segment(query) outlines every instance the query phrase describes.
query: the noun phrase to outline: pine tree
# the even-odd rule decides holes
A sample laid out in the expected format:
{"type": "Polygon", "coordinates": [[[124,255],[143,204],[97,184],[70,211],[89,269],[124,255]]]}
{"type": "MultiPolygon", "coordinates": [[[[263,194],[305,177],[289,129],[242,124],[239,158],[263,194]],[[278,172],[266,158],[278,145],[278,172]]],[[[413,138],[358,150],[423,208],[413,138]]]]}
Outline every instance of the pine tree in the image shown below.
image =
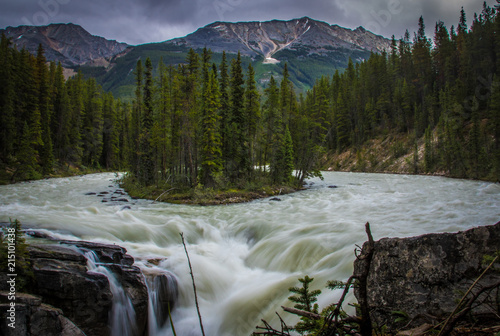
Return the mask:
{"type": "Polygon", "coordinates": [[[219,111],[220,117],[220,133],[222,145],[222,156],[225,171],[228,172],[229,168],[228,165],[230,161],[229,156],[231,146],[230,141],[230,110],[229,87],[229,78],[227,62],[227,57],[225,51],[223,51],[222,58],[219,68],[220,76],[219,84],[220,86],[220,107],[219,111]]]}
{"type": "Polygon", "coordinates": [[[20,181],[40,178],[41,176],[38,172],[39,169],[36,157],[36,150],[33,148],[32,137],[30,133],[29,127],[27,122],[25,122],[21,139],[19,151],[16,155],[19,159],[18,167],[12,177],[12,181],[20,181]]]}
{"type": "MultiPolygon", "coordinates": [[[[306,275],[304,278],[300,278],[299,281],[302,285],[301,287],[293,287],[289,288],[289,291],[295,294],[287,298],[291,301],[295,303],[294,308],[316,314],[318,314],[317,296],[321,294],[321,290],[310,290],[310,285],[314,279],[306,275]]],[[[307,317],[301,317],[301,321],[296,324],[293,329],[303,335],[307,332],[310,332],[320,327],[320,321],[311,319],[307,317]]]]}
{"type": "Polygon", "coordinates": [[[204,91],[202,115],[202,131],[201,154],[201,162],[200,181],[203,186],[208,187],[216,187],[216,178],[222,169],[222,156],[220,135],[218,131],[218,118],[219,120],[218,110],[220,107],[220,95],[215,71],[210,71],[208,81],[204,91]]]}
{"type": "Polygon", "coordinates": [[[41,44],[39,44],[36,60],[36,70],[35,79],[38,90],[37,89],[38,97],[38,106],[40,113],[41,133],[42,141],[40,144],[38,151],[40,155],[40,163],[43,174],[48,174],[52,171],[54,162],[52,137],[51,132],[51,122],[53,109],[51,105],[50,96],[49,85],[48,70],[46,64],[46,59],[44,55],[44,50],[41,44]]]}
{"type": "Polygon", "coordinates": [[[83,164],[87,166],[99,168],[100,159],[102,154],[103,134],[102,130],[103,126],[102,107],[101,91],[97,84],[95,79],[91,78],[85,84],[83,107],[82,134],[82,140],[83,156],[82,160],[83,164]]]}
{"type": "Polygon", "coordinates": [[[130,160],[131,160],[130,164],[131,170],[136,177],[138,177],[142,174],[141,169],[141,154],[140,150],[141,146],[140,141],[140,135],[142,126],[143,102],[143,70],[142,61],[139,59],[137,62],[135,73],[135,81],[136,85],[135,94],[135,99],[133,105],[133,112],[131,122],[131,135],[133,140],[131,151],[130,160]]]}
{"type": "Polygon", "coordinates": [[[15,110],[14,106],[16,93],[15,90],[15,80],[13,52],[11,48],[11,42],[3,33],[0,42],[0,159],[7,163],[9,155],[13,153],[16,143],[16,139],[18,135],[16,124],[15,110]]]}
{"type": "Polygon", "coordinates": [[[249,177],[252,170],[250,158],[250,150],[248,134],[248,117],[245,112],[244,100],[245,86],[242,68],[241,56],[239,52],[237,58],[232,60],[231,64],[230,81],[230,102],[231,112],[229,120],[229,129],[231,133],[225,135],[229,135],[229,139],[230,149],[226,164],[230,180],[234,182],[241,179],[249,177]]]}
{"type": "Polygon", "coordinates": [[[262,154],[262,161],[259,165],[264,166],[272,161],[274,156],[274,140],[276,136],[281,136],[278,127],[281,127],[281,113],[279,109],[279,89],[273,76],[271,76],[269,84],[265,91],[264,114],[264,136],[262,137],[263,141],[260,145],[263,147],[262,154]]]}
{"type": "Polygon", "coordinates": [[[140,181],[145,185],[150,185],[154,183],[155,179],[155,163],[152,142],[152,133],[154,121],[153,118],[153,89],[152,66],[151,58],[147,57],[145,64],[143,95],[143,101],[144,105],[141,123],[140,138],[140,151],[141,155],[140,160],[140,175],[139,173],[140,181]]]}
{"type": "Polygon", "coordinates": [[[248,129],[247,129],[249,145],[249,154],[251,162],[251,166],[254,166],[256,136],[261,116],[260,115],[260,96],[256,86],[255,75],[254,70],[250,62],[248,69],[246,81],[245,96],[245,114],[248,119],[248,129]]]}

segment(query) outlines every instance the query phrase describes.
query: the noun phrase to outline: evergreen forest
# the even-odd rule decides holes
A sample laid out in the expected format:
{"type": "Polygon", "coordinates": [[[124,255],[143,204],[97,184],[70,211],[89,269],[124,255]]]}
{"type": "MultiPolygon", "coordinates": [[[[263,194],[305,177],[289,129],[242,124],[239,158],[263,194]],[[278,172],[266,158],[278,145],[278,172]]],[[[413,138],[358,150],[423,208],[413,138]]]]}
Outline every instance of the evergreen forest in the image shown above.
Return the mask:
{"type": "Polygon", "coordinates": [[[408,31],[398,40],[392,36],[392,49],[380,54],[372,54],[368,60],[360,63],[350,61],[345,71],[318,79],[311,90],[300,93],[290,81],[286,64],[280,82],[271,77],[263,91],[258,89],[252,64],[243,68],[240,54],[228,60],[225,53],[218,64],[212,62],[210,50],[189,51],[187,59],[179,65],[152,64],[150,59],[139,59],[133,74],[136,88],[133,103],[124,103],[103,90],[93,78],[86,78],[80,73],[66,80],[61,65],[47,62],[41,46],[36,56],[12,47],[11,42],[3,35],[0,44],[0,180],[6,183],[90,170],[129,171],[128,178],[143,186],[159,185],[175,188],[254,188],[261,185],[301,187],[307,177],[319,175],[329,157],[350,150],[355,152],[373,138],[402,134],[405,142],[393,144],[396,156],[410,155],[414,173],[442,173],[448,176],[499,181],[500,173],[500,11],[484,4],[482,13],[474,15],[469,26],[464,10],[460,13],[458,26],[448,28],[441,22],[436,23],[433,38],[426,37],[424,20],[420,17],[418,30],[412,37],[408,31]]]}

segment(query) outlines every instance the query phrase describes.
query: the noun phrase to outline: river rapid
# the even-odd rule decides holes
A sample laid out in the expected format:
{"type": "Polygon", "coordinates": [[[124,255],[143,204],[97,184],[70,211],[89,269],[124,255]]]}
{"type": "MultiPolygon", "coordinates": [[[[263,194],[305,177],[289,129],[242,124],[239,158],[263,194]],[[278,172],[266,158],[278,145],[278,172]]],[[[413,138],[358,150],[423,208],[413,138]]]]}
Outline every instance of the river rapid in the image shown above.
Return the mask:
{"type": "MultiPolygon", "coordinates": [[[[20,220],[24,226],[39,229],[58,238],[120,244],[127,249],[139,267],[145,267],[147,259],[156,258],[163,259],[159,267],[173,273],[179,284],[179,298],[173,313],[173,320],[178,336],[201,335],[187,260],[179,233],[184,233],[196,281],[201,312],[206,335],[232,336],[250,335],[262,317],[278,328],[277,311],[289,324],[295,324],[297,318],[281,311],[280,305],[294,306],[288,299],[288,287],[299,285],[298,279],[307,275],[315,279],[311,287],[323,290],[318,301],[322,308],[338,299],[340,292],[324,289],[327,280],[345,280],[352,274],[355,248],[366,240],[363,224],[370,222],[374,238],[412,236],[436,232],[453,232],[478,226],[494,224],[500,220],[500,184],[426,176],[418,176],[325,172],[323,181],[317,179],[309,180],[309,189],[280,197],[281,201],[259,200],[243,204],[204,207],[166,204],[128,198],[129,202],[102,202],[103,197],[85,193],[117,190],[115,174],[98,174],[0,186],[0,222],[8,222],[10,218],[20,220]]],[[[170,326],[155,330],[154,335],[171,335],[170,326]]],[[[351,293],[346,300],[353,303],[355,297],[351,293]]]]}

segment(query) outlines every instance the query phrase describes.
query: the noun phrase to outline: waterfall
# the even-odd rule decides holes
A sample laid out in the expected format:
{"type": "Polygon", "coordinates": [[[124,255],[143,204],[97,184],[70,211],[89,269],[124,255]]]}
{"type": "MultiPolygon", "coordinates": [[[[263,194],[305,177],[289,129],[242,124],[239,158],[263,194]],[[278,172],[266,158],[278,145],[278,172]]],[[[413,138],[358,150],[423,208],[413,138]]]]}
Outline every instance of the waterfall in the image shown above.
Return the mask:
{"type": "Polygon", "coordinates": [[[95,252],[90,250],[83,253],[87,259],[87,266],[89,271],[105,275],[108,279],[110,290],[113,296],[112,309],[109,315],[109,324],[111,332],[111,336],[133,336],[137,334],[136,329],[136,320],[135,311],[130,298],[125,291],[113,273],[99,262],[99,259],[95,252]]]}
{"type": "MultiPolygon", "coordinates": [[[[338,300],[341,293],[324,289],[328,280],[346,280],[352,273],[355,245],[362,245],[366,238],[364,223],[371,222],[373,238],[415,236],[427,233],[464,231],[472,227],[495,224],[500,218],[500,184],[425,176],[324,172],[324,180],[310,178],[308,190],[281,196],[281,202],[271,202],[267,199],[228,206],[201,207],[136,200],[126,212],[120,206],[103,203],[100,197],[86,193],[116,190],[116,186],[109,186],[115,178],[113,173],[98,174],[0,186],[0,222],[15,218],[34,229],[45,230],[55,237],[70,240],[85,240],[118,245],[126,248],[148,279],[148,273],[161,274],[172,272],[177,280],[179,293],[172,318],[178,335],[200,335],[189,267],[179,233],[185,233],[197,286],[200,308],[206,335],[229,336],[251,334],[263,319],[277,327],[281,323],[275,312],[282,313],[281,306],[290,305],[288,288],[299,285],[298,280],[306,275],[315,278],[312,289],[322,289],[317,303],[323,308],[338,300]],[[157,266],[151,267],[150,259],[162,260],[157,266]]],[[[166,308],[159,310],[157,306],[160,284],[148,280],[151,314],[150,335],[161,336],[171,335],[166,308]]],[[[291,314],[280,314],[287,324],[294,325],[298,319],[291,314]]],[[[95,260],[96,268],[112,268],[95,260]]],[[[350,293],[345,302],[356,302],[350,293]]],[[[136,308],[136,318],[141,313],[136,308]]],[[[141,307],[147,310],[147,302],[141,307]]]]}
{"type": "Polygon", "coordinates": [[[157,335],[159,330],[163,328],[169,319],[169,308],[171,312],[174,304],[174,299],[178,296],[177,283],[174,276],[166,271],[162,270],[164,272],[145,274],[147,282],[146,283],[148,290],[148,335],[157,335]]]}

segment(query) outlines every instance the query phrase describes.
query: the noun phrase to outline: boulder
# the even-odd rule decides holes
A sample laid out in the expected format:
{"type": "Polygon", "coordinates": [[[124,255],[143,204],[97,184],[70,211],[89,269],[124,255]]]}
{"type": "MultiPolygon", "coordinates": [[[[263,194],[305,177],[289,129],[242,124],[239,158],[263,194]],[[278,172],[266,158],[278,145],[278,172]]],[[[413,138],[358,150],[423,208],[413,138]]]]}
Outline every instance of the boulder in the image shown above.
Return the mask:
{"type": "Polygon", "coordinates": [[[87,259],[80,253],[69,247],[58,245],[39,245],[29,247],[30,256],[33,267],[36,286],[33,291],[42,297],[44,302],[61,309],[66,317],[70,319],[89,335],[109,335],[108,320],[108,313],[112,306],[112,296],[107,277],[104,275],[87,271],[87,259]]]}
{"type": "Polygon", "coordinates": [[[17,293],[15,302],[16,304],[15,321],[14,323],[15,329],[8,325],[11,323],[7,318],[7,309],[11,307],[7,292],[0,292],[0,334],[8,336],[36,336],[40,335],[49,336],[85,336],[85,333],[66,317],[62,315],[62,311],[49,305],[42,303],[41,297],[23,293],[17,293]]]}
{"type": "Polygon", "coordinates": [[[143,335],[147,324],[148,294],[144,277],[139,268],[132,266],[134,259],[127,254],[124,248],[114,245],[110,245],[87,242],[75,242],[65,241],[57,245],[44,245],[30,246],[29,250],[34,272],[36,287],[34,291],[43,298],[43,301],[61,309],[67,317],[89,335],[109,335],[109,313],[113,305],[113,298],[108,279],[104,274],[87,270],[87,260],[80,251],[94,251],[102,264],[112,272],[130,298],[135,310],[137,335],[143,335]]]}
{"type": "MultiPolygon", "coordinates": [[[[453,233],[431,234],[409,238],[385,238],[375,242],[373,255],[367,281],[367,303],[373,321],[381,325],[387,325],[392,331],[403,325],[395,323],[396,317],[393,312],[403,312],[407,314],[413,326],[444,319],[454,310],[457,302],[486,268],[483,259],[485,255],[492,255],[500,250],[500,222],[495,225],[475,228],[464,232],[453,233]]],[[[485,321],[491,318],[492,309],[485,302],[474,308],[472,314],[477,321],[485,321]]],[[[500,282],[500,273],[491,271],[480,280],[480,285],[485,286],[500,282]]],[[[360,274],[363,261],[356,260],[354,264],[354,274],[360,274]]],[[[360,299],[359,292],[355,291],[356,298],[360,299]]],[[[366,242],[362,249],[368,248],[366,242]]]]}

